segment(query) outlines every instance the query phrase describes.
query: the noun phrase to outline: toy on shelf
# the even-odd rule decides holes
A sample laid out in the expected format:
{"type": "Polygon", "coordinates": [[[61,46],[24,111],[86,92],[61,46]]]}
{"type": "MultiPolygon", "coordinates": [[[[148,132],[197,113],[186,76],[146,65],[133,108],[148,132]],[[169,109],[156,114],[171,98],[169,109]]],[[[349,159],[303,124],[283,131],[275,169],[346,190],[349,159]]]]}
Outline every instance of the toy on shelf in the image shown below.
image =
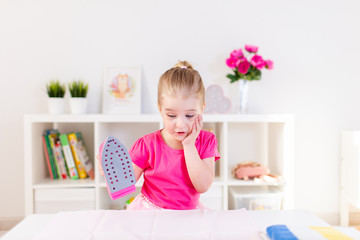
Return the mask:
{"type": "Polygon", "coordinates": [[[129,194],[136,190],[135,183],[136,183],[131,159],[127,150],[121,142],[117,139],[113,137],[109,137],[101,144],[99,152],[100,160],[104,173],[104,175],[108,192],[112,200],[114,200],[129,194]]]}
{"type": "Polygon", "coordinates": [[[252,180],[255,182],[278,182],[282,179],[280,178],[282,177],[271,174],[269,168],[268,168],[257,162],[245,162],[237,164],[234,168],[233,167],[232,173],[235,178],[245,180],[252,180]]]}

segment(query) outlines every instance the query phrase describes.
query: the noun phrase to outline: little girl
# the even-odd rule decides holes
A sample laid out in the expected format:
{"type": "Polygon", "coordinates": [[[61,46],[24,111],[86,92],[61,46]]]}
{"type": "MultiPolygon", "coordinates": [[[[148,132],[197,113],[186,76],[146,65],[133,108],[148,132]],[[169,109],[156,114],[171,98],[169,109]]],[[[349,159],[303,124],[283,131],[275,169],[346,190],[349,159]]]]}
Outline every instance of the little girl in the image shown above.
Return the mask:
{"type": "Polygon", "coordinates": [[[143,173],[144,182],[140,193],[128,207],[129,210],[148,209],[174,209],[183,210],[204,208],[199,201],[200,193],[206,192],[212,184],[215,173],[215,163],[220,157],[217,148],[217,139],[213,133],[202,130],[203,123],[201,115],[205,107],[205,92],[202,80],[198,72],[187,62],[183,60],[167,71],[160,77],[158,85],[158,108],[163,120],[164,128],[144,136],[137,140],[129,151],[133,165],[136,182],[143,173]]]}

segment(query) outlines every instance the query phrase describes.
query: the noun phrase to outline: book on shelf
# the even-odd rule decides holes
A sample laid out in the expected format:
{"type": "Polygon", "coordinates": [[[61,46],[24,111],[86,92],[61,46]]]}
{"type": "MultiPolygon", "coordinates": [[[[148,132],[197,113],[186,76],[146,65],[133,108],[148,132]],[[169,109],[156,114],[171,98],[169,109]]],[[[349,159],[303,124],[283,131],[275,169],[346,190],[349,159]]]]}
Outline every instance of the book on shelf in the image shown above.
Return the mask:
{"type": "Polygon", "coordinates": [[[42,143],[45,157],[48,169],[49,174],[51,179],[54,179],[53,166],[53,164],[51,163],[49,151],[51,150],[48,147],[47,143],[45,139],[45,137],[43,134],[42,139],[42,143]]]}
{"type": "Polygon", "coordinates": [[[88,176],[92,179],[94,179],[94,170],[93,165],[88,154],[84,140],[82,136],[81,132],[73,132],[65,134],[60,134],[57,129],[49,129],[43,131],[42,142],[44,153],[48,171],[51,179],[80,179],[87,178],[88,176]]]}
{"type": "Polygon", "coordinates": [[[62,152],[61,145],[59,147],[59,144],[57,142],[59,137],[57,136],[50,136],[51,142],[52,147],[53,151],[54,158],[57,164],[58,170],[59,178],[66,179],[68,175],[67,170],[63,156],[62,152]]]}
{"type": "Polygon", "coordinates": [[[75,163],[70,146],[68,141],[67,134],[61,134],[60,137],[60,142],[62,147],[64,158],[66,162],[70,178],[73,179],[77,179],[79,178],[77,170],[75,163]]]}
{"type": "Polygon", "coordinates": [[[77,141],[76,145],[75,146],[79,156],[80,160],[83,165],[85,169],[85,170],[92,180],[93,179],[95,178],[94,173],[94,169],[89,157],[88,153],[87,153],[84,140],[82,137],[82,136],[81,132],[76,132],[75,134],[77,141]]]}
{"type": "Polygon", "coordinates": [[[64,159],[63,158],[61,150],[61,146],[56,146],[56,141],[59,137],[59,135],[60,135],[58,130],[52,129],[48,135],[49,140],[52,151],[55,164],[57,171],[58,178],[67,179],[67,172],[64,159]]]}
{"type": "Polygon", "coordinates": [[[79,155],[77,148],[76,150],[77,141],[76,134],[74,133],[69,133],[67,135],[69,143],[77,168],[79,176],[80,179],[85,178],[88,176],[87,171],[86,173],[85,167],[81,161],[79,155]]]}
{"type": "Polygon", "coordinates": [[[59,135],[53,139],[54,141],[55,154],[59,167],[60,165],[60,170],[62,178],[63,179],[67,179],[68,177],[68,170],[65,161],[63,153],[62,148],[60,141],[59,135]]]}
{"type": "Polygon", "coordinates": [[[51,167],[51,171],[50,176],[52,179],[58,179],[59,177],[57,168],[55,159],[53,153],[49,137],[50,135],[51,130],[46,130],[43,132],[43,136],[46,146],[46,152],[48,156],[51,167]]]}

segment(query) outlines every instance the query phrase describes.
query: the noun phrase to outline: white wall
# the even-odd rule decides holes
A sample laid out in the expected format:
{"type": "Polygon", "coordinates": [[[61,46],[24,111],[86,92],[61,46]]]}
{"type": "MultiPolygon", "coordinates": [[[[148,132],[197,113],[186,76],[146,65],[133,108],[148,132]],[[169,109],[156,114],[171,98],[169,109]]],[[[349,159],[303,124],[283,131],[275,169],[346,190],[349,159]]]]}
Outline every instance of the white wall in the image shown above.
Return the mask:
{"type": "Polygon", "coordinates": [[[100,113],[101,93],[101,79],[104,65],[141,65],[143,86],[143,113],[156,113],[156,89],[158,76],[180,59],[190,60],[200,72],[206,85],[217,83],[228,89],[230,85],[225,76],[229,71],[224,62],[230,51],[248,44],[258,45],[263,56],[274,60],[275,67],[274,71],[264,71],[262,81],[250,83],[250,111],[254,113],[291,113],[295,114],[296,208],[308,209],[333,222],[337,222],[339,182],[339,136],[342,129],[360,129],[360,114],[356,107],[360,101],[358,69],[360,46],[360,4],[357,0],[337,1],[314,0],[292,1],[270,1],[266,0],[250,1],[228,0],[136,1],[108,0],[104,1],[78,0],[49,1],[43,0],[26,1],[12,0],[0,0],[0,157],[0,217],[24,216],[23,123],[23,114],[47,112],[45,84],[48,80],[55,77],[67,82],[75,78],[83,78],[90,83],[90,105],[87,112],[100,113]]]}

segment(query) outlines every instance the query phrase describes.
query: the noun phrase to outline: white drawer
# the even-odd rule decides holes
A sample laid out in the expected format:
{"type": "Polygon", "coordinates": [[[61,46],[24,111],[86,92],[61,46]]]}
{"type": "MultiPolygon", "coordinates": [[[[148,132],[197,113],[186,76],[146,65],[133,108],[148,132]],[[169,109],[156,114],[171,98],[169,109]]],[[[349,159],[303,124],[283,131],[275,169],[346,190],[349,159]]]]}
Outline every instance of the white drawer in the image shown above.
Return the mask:
{"type": "Polygon", "coordinates": [[[279,191],[275,189],[263,189],[255,187],[251,190],[243,188],[237,188],[229,188],[229,209],[239,209],[244,208],[248,210],[280,210],[282,202],[283,194],[279,191]]]}
{"type": "Polygon", "coordinates": [[[60,211],[66,211],[89,210],[95,210],[95,188],[57,188],[55,189],[35,189],[35,197],[34,201],[35,207],[35,213],[56,213],[60,211]]]}

